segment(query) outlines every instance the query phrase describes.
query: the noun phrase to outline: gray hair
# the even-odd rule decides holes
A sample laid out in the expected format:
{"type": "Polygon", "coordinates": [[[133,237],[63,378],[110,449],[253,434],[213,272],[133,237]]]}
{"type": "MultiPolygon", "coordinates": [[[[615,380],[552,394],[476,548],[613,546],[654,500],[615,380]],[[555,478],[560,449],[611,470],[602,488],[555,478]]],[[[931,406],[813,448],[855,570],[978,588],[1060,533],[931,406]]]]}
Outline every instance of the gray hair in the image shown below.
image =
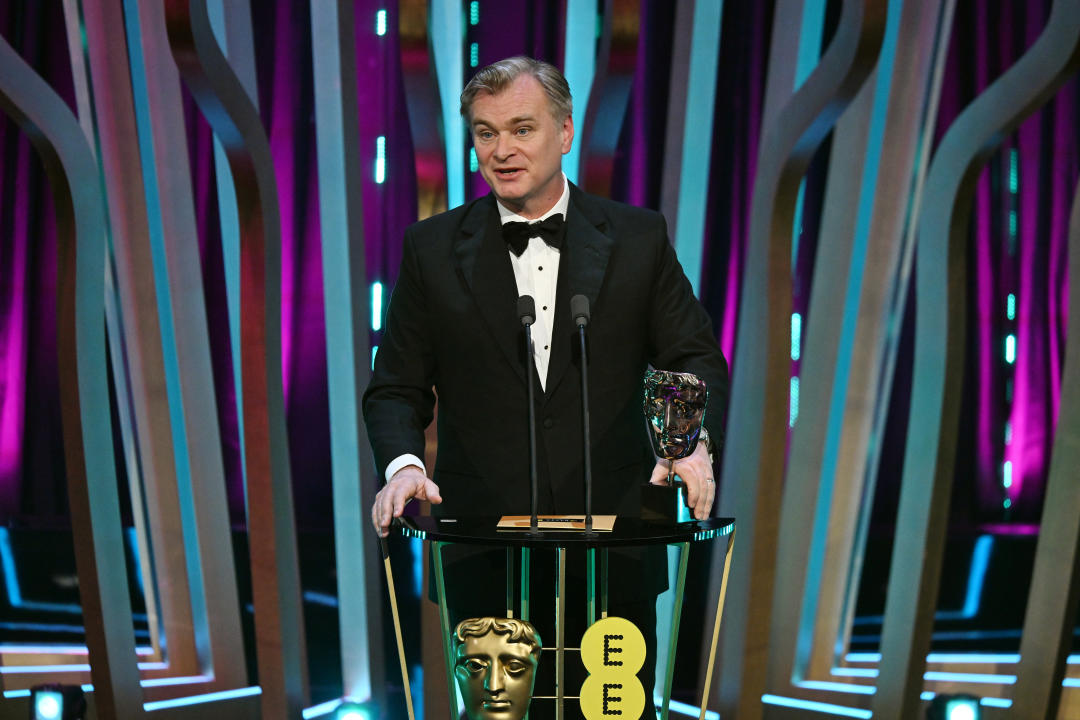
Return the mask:
{"type": "Polygon", "coordinates": [[[525,56],[515,56],[494,63],[478,70],[462,91],[460,97],[460,113],[470,125],[472,120],[471,113],[473,102],[480,93],[498,94],[523,75],[530,75],[538,81],[548,97],[550,109],[556,120],[560,122],[572,114],[572,99],[569,86],[563,75],[554,65],[525,56]]]}

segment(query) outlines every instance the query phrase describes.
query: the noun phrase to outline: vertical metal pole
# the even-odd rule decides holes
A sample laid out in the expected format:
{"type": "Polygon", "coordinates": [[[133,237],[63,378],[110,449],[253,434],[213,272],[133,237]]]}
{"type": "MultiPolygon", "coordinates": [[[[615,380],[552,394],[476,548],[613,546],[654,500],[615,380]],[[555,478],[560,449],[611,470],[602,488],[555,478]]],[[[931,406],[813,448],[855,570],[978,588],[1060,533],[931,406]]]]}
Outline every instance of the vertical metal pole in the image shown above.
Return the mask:
{"type": "Polygon", "coordinates": [[[391,607],[393,624],[398,651],[400,667],[409,720],[415,720],[405,650],[403,641],[392,568],[389,555],[389,544],[385,538],[381,538],[380,543],[391,607]]]}
{"type": "Polygon", "coordinates": [[[673,604],[671,623],[671,630],[667,657],[661,714],[661,720],[667,720],[673,679],[673,675],[685,586],[690,543],[685,542],[680,545],[680,558],[673,604]]]}
{"type": "Polygon", "coordinates": [[[557,552],[557,578],[555,611],[556,641],[556,707],[555,716],[556,720],[562,720],[564,713],[564,685],[565,663],[565,582],[566,560],[566,547],[558,547],[557,552]]]}
{"type": "Polygon", "coordinates": [[[514,584],[515,570],[514,551],[512,547],[507,547],[505,551],[506,555],[506,618],[514,618],[513,606],[514,608],[514,584]]]}
{"type": "Polygon", "coordinates": [[[438,598],[440,623],[442,634],[444,654],[444,664],[447,677],[448,693],[448,704],[450,720],[458,720],[457,715],[458,704],[454,676],[454,665],[452,653],[451,632],[446,600],[444,572],[441,553],[444,543],[435,541],[432,545],[437,594],[438,598]]]}
{"type": "Polygon", "coordinates": [[[596,548],[588,548],[587,554],[587,627],[592,625],[596,620],[596,548]]]}
{"type": "Polygon", "coordinates": [[[607,547],[601,549],[601,568],[600,575],[601,589],[600,593],[601,597],[601,618],[608,618],[608,564],[609,556],[607,547]]]}
{"type": "Polygon", "coordinates": [[[529,601],[530,585],[530,568],[531,552],[530,548],[524,547],[521,550],[521,579],[520,616],[522,620],[528,621],[530,616],[530,605],[529,601]]]}
{"type": "Polygon", "coordinates": [[[706,676],[700,706],[699,720],[704,720],[706,712],[718,643],[720,626],[727,588],[735,535],[735,531],[733,527],[727,546],[720,589],[714,623],[709,658],[706,671],[706,676]]]}

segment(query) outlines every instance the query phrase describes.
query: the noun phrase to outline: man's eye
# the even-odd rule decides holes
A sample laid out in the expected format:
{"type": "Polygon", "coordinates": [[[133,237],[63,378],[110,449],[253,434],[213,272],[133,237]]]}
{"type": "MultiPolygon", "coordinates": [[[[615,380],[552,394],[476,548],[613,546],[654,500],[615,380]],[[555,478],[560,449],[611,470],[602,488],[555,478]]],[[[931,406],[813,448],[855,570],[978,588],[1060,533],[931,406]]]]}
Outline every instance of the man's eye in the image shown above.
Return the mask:
{"type": "Polygon", "coordinates": [[[477,137],[482,140],[489,140],[494,137],[494,133],[490,131],[480,131],[477,133],[477,137]]]}
{"type": "Polygon", "coordinates": [[[516,135],[520,136],[528,135],[532,128],[525,127],[521,127],[516,130],[516,135]]]}

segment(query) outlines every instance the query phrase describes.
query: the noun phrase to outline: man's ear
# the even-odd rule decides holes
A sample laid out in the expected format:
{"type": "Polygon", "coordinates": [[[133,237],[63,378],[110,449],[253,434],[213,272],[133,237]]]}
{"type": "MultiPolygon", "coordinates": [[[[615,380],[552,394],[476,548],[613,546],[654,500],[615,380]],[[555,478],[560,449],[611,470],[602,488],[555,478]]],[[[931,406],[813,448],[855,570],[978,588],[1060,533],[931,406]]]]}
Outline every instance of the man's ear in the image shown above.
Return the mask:
{"type": "Polygon", "coordinates": [[[562,124],[561,131],[561,141],[562,139],[561,151],[564,155],[570,152],[572,146],[574,135],[574,127],[571,115],[567,115],[562,124]]]}

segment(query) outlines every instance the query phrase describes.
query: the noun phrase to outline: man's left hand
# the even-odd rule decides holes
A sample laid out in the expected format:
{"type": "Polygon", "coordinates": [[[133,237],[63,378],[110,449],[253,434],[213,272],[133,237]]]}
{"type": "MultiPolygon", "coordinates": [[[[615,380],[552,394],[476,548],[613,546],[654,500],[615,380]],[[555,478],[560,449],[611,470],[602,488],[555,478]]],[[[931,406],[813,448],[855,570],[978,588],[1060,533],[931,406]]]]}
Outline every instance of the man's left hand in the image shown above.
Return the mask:
{"type": "MultiPolygon", "coordinates": [[[[687,501],[695,519],[704,520],[709,517],[715,497],[715,486],[712,464],[704,442],[699,442],[693,453],[688,457],[675,461],[675,473],[686,483],[687,501]]],[[[650,484],[667,485],[668,461],[662,460],[657,462],[651,475],[650,484]]]]}

